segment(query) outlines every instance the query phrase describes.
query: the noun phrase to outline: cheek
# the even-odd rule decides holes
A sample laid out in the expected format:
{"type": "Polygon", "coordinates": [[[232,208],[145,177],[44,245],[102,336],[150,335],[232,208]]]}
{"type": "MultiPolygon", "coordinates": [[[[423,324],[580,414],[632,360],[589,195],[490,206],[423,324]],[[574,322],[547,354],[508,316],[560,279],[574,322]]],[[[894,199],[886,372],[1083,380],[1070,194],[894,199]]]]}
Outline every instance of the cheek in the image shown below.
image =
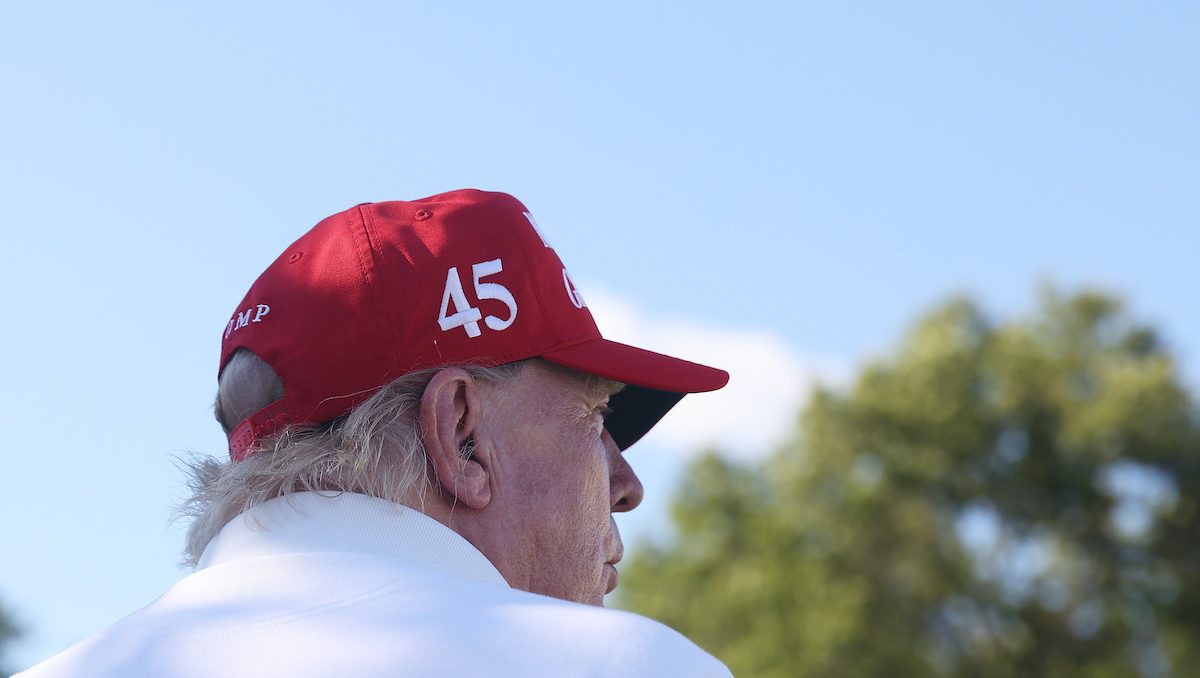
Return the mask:
{"type": "Polygon", "coordinates": [[[610,528],[610,490],[608,462],[601,445],[592,440],[585,439],[572,448],[550,479],[555,487],[549,491],[557,495],[558,513],[564,520],[563,528],[574,532],[579,540],[584,542],[603,541],[610,528]]]}
{"type": "Polygon", "coordinates": [[[521,482],[525,496],[529,503],[523,511],[527,520],[538,525],[537,531],[553,536],[550,540],[565,546],[570,552],[591,551],[591,544],[599,543],[602,548],[611,530],[609,460],[605,446],[590,418],[580,418],[559,430],[559,434],[547,443],[531,466],[523,471],[521,482]]]}
{"type": "Polygon", "coordinates": [[[610,530],[611,516],[609,508],[607,483],[593,481],[588,484],[583,491],[575,498],[576,505],[574,511],[575,528],[588,543],[601,542],[610,530]]]}
{"type": "Polygon", "coordinates": [[[605,449],[599,440],[595,439],[587,454],[584,466],[584,473],[586,480],[586,496],[589,504],[598,507],[603,514],[609,515],[610,480],[611,481],[609,462],[605,449]]]}

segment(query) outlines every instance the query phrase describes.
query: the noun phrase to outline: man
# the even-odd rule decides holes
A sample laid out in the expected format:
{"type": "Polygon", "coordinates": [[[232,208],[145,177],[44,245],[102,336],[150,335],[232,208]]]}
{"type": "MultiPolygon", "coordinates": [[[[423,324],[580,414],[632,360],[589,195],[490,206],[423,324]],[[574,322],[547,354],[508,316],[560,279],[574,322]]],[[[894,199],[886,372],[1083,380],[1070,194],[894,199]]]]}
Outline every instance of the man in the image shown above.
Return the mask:
{"type": "Polygon", "coordinates": [[[672,630],[640,616],[602,608],[604,594],[616,588],[622,545],[611,513],[636,508],[643,489],[622,454],[687,393],[720,389],[729,377],[721,371],[602,339],[580,292],[523,205],[507,194],[461,190],[415,201],[360,205],[324,220],[287,249],[255,282],[224,328],[216,413],[230,439],[230,461],[202,461],[195,466],[187,556],[197,569],[149,606],[28,672],[27,676],[284,676],[577,675],[600,676],[729,675],[724,666],[672,630]]]}

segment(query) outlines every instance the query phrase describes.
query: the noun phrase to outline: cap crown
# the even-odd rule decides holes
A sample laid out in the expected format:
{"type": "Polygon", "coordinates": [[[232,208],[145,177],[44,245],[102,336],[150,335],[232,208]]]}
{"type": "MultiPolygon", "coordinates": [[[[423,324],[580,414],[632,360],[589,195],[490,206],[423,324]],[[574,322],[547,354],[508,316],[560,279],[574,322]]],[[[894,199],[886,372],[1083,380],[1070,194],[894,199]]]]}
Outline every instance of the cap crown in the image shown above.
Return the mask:
{"type": "MultiPolygon", "coordinates": [[[[464,189],[417,200],[362,204],[324,219],[280,255],[256,281],[225,327],[221,355],[222,370],[237,349],[249,349],[273,367],[283,383],[284,398],[271,409],[269,419],[250,423],[261,434],[282,423],[320,423],[344,414],[389,382],[415,370],[451,364],[505,364],[601,337],[596,324],[557,254],[542,237],[526,207],[507,194],[464,189]]],[[[250,441],[258,436],[244,429],[240,435],[250,441]]]]}

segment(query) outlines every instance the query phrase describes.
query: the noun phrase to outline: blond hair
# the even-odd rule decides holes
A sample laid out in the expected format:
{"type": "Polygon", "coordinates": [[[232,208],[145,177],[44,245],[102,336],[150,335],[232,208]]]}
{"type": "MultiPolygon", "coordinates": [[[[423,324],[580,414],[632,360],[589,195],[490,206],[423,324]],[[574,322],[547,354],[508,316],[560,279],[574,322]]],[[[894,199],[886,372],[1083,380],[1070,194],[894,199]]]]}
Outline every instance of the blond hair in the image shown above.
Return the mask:
{"type": "MultiPolygon", "coordinates": [[[[356,492],[400,503],[415,491],[422,494],[429,487],[428,472],[417,414],[420,398],[438,368],[409,373],[390,383],[347,414],[320,426],[293,426],[261,442],[256,452],[239,463],[210,457],[185,461],[192,496],[179,508],[178,515],[192,519],[186,538],[184,562],[195,566],[208,543],[234,517],[266,501],[295,492],[312,491],[356,492]]],[[[242,350],[235,354],[221,374],[214,411],[226,434],[247,416],[278,399],[283,393],[282,383],[269,365],[251,352],[242,350]]],[[[515,377],[524,363],[519,362],[495,367],[469,365],[459,366],[479,382],[498,382],[515,377]]]]}

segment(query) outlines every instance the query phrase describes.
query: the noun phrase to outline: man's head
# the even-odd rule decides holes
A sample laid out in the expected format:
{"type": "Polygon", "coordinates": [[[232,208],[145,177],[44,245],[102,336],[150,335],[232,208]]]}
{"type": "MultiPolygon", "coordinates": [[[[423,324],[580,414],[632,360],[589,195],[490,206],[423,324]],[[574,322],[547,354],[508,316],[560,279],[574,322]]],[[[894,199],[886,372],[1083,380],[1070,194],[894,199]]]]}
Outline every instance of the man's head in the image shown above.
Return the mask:
{"type": "Polygon", "coordinates": [[[525,207],[510,196],[466,189],[415,201],[360,205],[322,221],[281,255],[256,282],[224,328],[217,414],[229,434],[232,464],[199,467],[190,549],[192,557],[231,516],[270,497],[307,489],[353,490],[414,506],[454,529],[480,549],[514,587],[594,604],[616,583],[613,564],[622,550],[610,512],[632,509],[641,500],[641,486],[621,455],[686,393],[721,388],[728,378],[725,372],[602,339],[581,294],[525,207]],[[218,511],[212,497],[237,496],[218,511]]]}

